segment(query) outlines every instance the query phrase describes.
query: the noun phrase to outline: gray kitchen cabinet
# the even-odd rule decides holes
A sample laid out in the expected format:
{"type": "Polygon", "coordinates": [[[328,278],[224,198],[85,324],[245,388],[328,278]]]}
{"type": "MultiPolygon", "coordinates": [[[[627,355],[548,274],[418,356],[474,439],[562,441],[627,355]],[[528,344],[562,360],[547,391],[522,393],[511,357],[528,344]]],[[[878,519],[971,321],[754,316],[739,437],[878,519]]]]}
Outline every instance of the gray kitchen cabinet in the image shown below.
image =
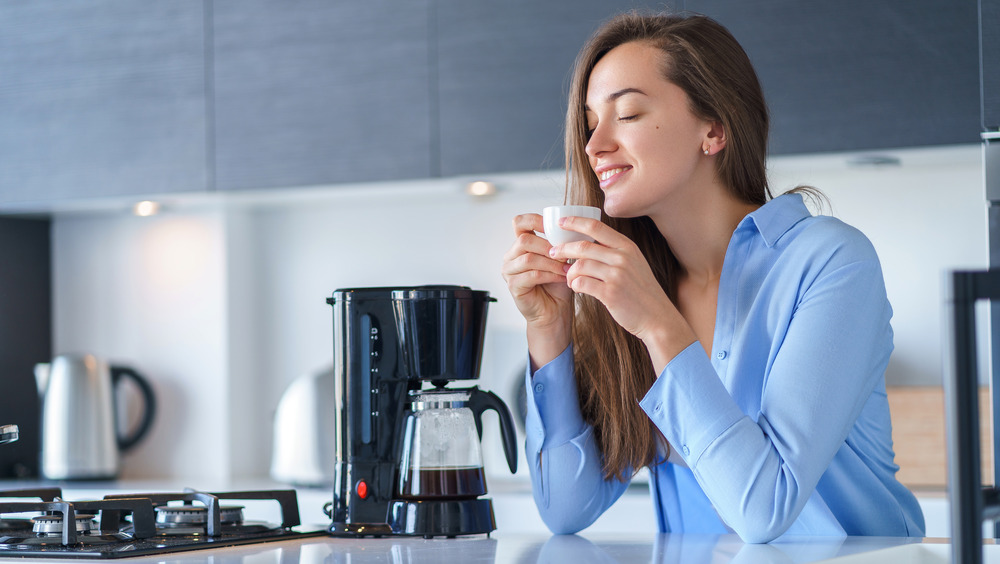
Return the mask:
{"type": "Polygon", "coordinates": [[[204,8],[202,0],[180,0],[153,3],[128,0],[93,0],[85,2],[37,0],[0,2],[0,203],[204,190],[207,186],[204,39],[204,8]]]}
{"type": "MultiPolygon", "coordinates": [[[[762,82],[772,115],[771,154],[787,154],[940,145],[978,142],[979,124],[978,32],[976,2],[937,0],[869,3],[862,0],[807,2],[792,0],[689,0],[674,2],[674,7],[711,15],[729,28],[749,53],[762,82]]],[[[666,5],[649,2],[537,2],[525,0],[503,3],[437,0],[436,19],[441,176],[554,168],[563,166],[563,120],[573,58],[587,37],[607,17],[626,8],[661,9],[666,5]]]]}
{"type": "Polygon", "coordinates": [[[460,0],[437,0],[435,20],[440,134],[439,168],[442,176],[492,172],[527,171],[562,167],[564,163],[563,138],[566,99],[574,61],[579,49],[602,21],[619,11],[643,5],[629,1],[585,0],[566,2],[539,2],[535,0],[514,0],[507,2],[491,2],[460,0]]]}
{"type": "Polygon", "coordinates": [[[430,91],[429,12],[428,0],[343,2],[312,0],[281,2],[262,0],[217,0],[213,2],[214,156],[216,185],[219,190],[251,189],[430,177],[433,103],[430,91]]]}
{"type": "Polygon", "coordinates": [[[994,132],[1000,130],[1000,0],[980,0],[980,24],[981,50],[980,54],[982,90],[982,122],[983,128],[994,132]]]}
{"type": "Polygon", "coordinates": [[[759,74],[772,113],[771,152],[775,154],[803,153],[973,143],[978,141],[980,114],[977,2],[973,0],[913,0],[882,2],[851,0],[804,2],[796,0],[686,0],[684,8],[709,15],[725,24],[747,50],[759,74]]]}
{"type": "MultiPolygon", "coordinates": [[[[261,189],[559,168],[563,166],[563,120],[573,58],[584,41],[605,18],[628,8],[660,9],[667,6],[707,13],[724,23],[746,47],[760,75],[772,112],[771,153],[783,154],[975,143],[983,121],[997,121],[995,78],[984,63],[984,103],[980,99],[977,3],[973,0],[915,0],[904,2],[744,0],[581,0],[570,2],[443,0],[332,2],[324,0],[180,0],[156,3],[115,0],[81,2],[0,0],[0,203],[213,190],[261,189]]],[[[990,49],[996,36],[983,27],[990,49]]],[[[984,3],[995,20],[995,0],[984,3]]]]}

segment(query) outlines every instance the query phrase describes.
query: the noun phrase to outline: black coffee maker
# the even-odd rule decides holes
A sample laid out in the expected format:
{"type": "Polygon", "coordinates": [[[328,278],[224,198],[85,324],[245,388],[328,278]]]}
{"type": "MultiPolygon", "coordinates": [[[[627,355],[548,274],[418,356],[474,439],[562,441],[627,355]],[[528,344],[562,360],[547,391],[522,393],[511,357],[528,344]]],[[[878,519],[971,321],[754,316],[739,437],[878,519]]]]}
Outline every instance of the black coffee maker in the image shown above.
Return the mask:
{"type": "Polygon", "coordinates": [[[336,459],[330,534],[344,536],[420,535],[427,537],[491,533],[496,528],[491,499],[481,497],[486,491],[479,441],[482,436],[481,414],[490,408],[498,413],[505,454],[511,473],[516,471],[516,438],[510,410],[495,394],[476,388],[448,388],[448,382],[478,379],[484,338],[489,293],[460,286],[432,286],[337,289],[327,301],[334,308],[334,336],[336,459]]]}

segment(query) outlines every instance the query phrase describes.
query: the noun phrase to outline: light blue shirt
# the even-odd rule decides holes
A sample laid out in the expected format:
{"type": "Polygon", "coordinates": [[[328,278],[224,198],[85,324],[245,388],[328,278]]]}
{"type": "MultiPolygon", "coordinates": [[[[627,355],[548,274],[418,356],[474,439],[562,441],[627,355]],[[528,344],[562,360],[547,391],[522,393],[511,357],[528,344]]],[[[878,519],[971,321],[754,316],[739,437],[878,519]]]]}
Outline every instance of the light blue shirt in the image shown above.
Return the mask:
{"type": "MultiPolygon", "coordinates": [[[[653,502],[660,532],[726,533],[731,527],[745,542],[768,542],[782,535],[842,535],[923,536],[924,519],[914,495],[897,481],[884,376],[892,348],[891,311],[877,254],[865,235],[833,217],[811,215],[797,193],[773,199],[740,221],[729,242],[719,286],[713,349],[709,355],[697,341],[669,362],[639,405],[685,462],[687,467],[659,458],[648,468],[653,502]]],[[[574,533],[591,525],[625,490],[628,484],[604,479],[593,431],[580,414],[571,347],[528,377],[527,456],[536,504],[544,521],[554,533],[574,533]]]]}

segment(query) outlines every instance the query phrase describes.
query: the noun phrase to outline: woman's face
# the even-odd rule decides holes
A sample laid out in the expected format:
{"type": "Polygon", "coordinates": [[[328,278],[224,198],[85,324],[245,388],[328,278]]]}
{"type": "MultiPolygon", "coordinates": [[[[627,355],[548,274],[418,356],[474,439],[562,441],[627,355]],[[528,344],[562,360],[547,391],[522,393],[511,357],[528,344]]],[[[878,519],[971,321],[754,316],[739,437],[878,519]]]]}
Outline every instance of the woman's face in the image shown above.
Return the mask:
{"type": "Polygon", "coordinates": [[[703,179],[712,180],[715,169],[703,151],[710,146],[713,124],[692,114],[688,94],[662,76],[662,51],[645,43],[631,42],[614,48],[598,61],[590,75],[586,97],[586,120],[590,136],[586,148],[590,164],[597,176],[605,196],[605,212],[611,217],[636,217],[656,214],[657,209],[682,202],[685,193],[691,194],[703,179]]]}

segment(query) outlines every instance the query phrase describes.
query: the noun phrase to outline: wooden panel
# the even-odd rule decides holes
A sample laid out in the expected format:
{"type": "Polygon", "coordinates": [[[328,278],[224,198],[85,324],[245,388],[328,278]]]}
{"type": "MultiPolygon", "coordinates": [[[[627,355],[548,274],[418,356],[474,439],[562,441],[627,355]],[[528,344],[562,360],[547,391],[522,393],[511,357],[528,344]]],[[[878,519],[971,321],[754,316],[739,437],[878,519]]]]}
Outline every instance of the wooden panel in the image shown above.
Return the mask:
{"type": "MultiPolygon", "coordinates": [[[[945,490],[947,483],[947,449],[944,395],[941,387],[901,387],[889,387],[887,391],[893,426],[893,440],[897,466],[901,467],[896,477],[903,483],[914,489],[945,490]]],[[[981,466],[984,485],[991,483],[992,469],[993,464],[989,418],[990,410],[988,389],[984,387],[980,389],[980,412],[981,466]]]]}
{"type": "Polygon", "coordinates": [[[398,2],[390,0],[355,2],[248,0],[218,0],[213,2],[216,184],[219,190],[265,188],[426,177],[430,175],[431,111],[428,40],[429,0],[398,2]]]}
{"type": "Polygon", "coordinates": [[[150,3],[127,0],[96,0],[85,2],[65,2],[58,0],[0,3],[0,155],[0,201],[24,201],[146,193],[204,190],[207,182],[204,41],[204,7],[201,0],[182,0],[150,3]]]}

